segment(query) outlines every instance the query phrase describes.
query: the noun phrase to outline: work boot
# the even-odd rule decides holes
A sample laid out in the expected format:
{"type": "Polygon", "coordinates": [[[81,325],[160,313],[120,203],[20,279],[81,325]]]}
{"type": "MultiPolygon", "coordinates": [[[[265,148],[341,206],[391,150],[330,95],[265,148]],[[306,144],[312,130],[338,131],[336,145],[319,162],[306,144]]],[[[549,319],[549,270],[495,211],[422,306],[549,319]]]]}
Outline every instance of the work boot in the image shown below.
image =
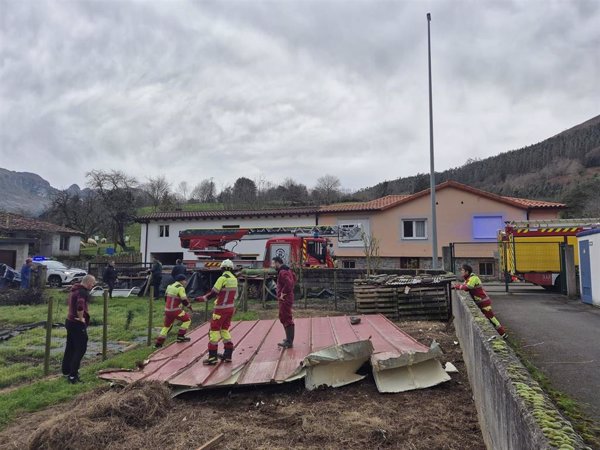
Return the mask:
{"type": "Polygon", "coordinates": [[[217,352],[216,350],[209,350],[209,353],[207,358],[203,360],[203,364],[206,365],[216,365],[218,361],[218,357],[217,352]]]}
{"type": "Polygon", "coordinates": [[[223,353],[224,354],[219,354],[218,356],[222,361],[230,363],[231,361],[232,363],[232,355],[233,349],[231,348],[226,348],[223,353]]]}
{"type": "Polygon", "coordinates": [[[177,342],[180,343],[185,342],[189,342],[191,340],[190,337],[188,337],[184,335],[178,335],[177,338],[177,342]]]}
{"type": "Polygon", "coordinates": [[[293,346],[294,334],[294,325],[291,325],[285,328],[286,338],[280,343],[277,345],[285,349],[294,347],[293,346]]]}

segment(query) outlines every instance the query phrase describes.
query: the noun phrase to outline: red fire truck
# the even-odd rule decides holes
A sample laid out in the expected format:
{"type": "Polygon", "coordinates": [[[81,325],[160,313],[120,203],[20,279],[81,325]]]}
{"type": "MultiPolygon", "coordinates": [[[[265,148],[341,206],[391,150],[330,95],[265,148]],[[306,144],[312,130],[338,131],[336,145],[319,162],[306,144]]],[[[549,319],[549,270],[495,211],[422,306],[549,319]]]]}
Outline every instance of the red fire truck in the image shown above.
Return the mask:
{"type": "MultiPolygon", "coordinates": [[[[332,268],[334,265],[330,250],[328,238],[337,237],[337,228],[324,226],[309,226],[305,227],[277,227],[218,229],[191,229],[180,231],[179,236],[182,248],[194,253],[196,259],[183,261],[195,275],[190,290],[206,291],[214,282],[220,273],[219,266],[224,259],[232,260],[237,270],[269,268],[273,257],[279,256],[292,268],[302,267],[307,268],[332,268]]],[[[255,295],[261,281],[249,282],[250,290],[255,295]]]]}

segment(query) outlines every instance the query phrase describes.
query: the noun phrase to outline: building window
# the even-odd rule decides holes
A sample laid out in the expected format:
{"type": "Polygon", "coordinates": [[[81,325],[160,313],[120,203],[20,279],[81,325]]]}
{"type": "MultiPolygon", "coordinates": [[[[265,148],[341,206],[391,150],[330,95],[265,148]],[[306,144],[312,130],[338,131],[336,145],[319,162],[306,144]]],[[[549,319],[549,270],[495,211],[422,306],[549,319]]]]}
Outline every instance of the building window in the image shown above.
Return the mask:
{"type": "Polygon", "coordinates": [[[492,262],[480,262],[479,265],[479,275],[488,276],[493,276],[494,274],[494,263],[492,262]]]}
{"type": "Polygon", "coordinates": [[[422,219],[411,219],[409,220],[402,220],[402,239],[427,239],[426,226],[426,220],[422,219]]]}
{"type": "Polygon", "coordinates": [[[352,269],[356,268],[356,262],[353,260],[343,260],[342,263],[342,267],[348,269],[352,269]]]}
{"type": "Polygon", "coordinates": [[[473,238],[477,239],[496,240],[499,231],[503,229],[504,224],[502,216],[473,216],[472,226],[473,224],[473,238]]]}
{"type": "Polygon", "coordinates": [[[159,228],[159,237],[169,237],[169,225],[160,225],[159,228]]]}
{"type": "Polygon", "coordinates": [[[60,241],[59,248],[61,251],[67,251],[69,250],[69,246],[70,236],[65,236],[61,235],[60,237],[60,241]]]}

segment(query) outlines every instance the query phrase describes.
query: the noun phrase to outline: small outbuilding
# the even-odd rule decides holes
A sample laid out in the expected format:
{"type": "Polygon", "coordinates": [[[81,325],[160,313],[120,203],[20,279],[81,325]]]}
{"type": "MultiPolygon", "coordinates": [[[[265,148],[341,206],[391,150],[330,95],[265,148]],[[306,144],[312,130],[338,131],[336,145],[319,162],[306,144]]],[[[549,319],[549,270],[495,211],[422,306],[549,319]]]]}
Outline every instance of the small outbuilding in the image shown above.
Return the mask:
{"type": "Polygon", "coordinates": [[[600,228],[594,228],[577,234],[578,245],[579,249],[579,257],[580,263],[579,268],[581,297],[583,302],[600,307],[600,228]]]}

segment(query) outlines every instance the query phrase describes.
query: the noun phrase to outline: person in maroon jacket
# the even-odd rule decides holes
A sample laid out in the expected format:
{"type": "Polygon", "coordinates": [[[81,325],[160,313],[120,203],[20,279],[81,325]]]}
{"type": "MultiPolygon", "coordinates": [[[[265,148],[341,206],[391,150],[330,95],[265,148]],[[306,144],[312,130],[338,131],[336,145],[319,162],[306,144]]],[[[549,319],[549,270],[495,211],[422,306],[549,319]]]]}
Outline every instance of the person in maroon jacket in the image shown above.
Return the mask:
{"type": "Polygon", "coordinates": [[[294,336],[295,332],[295,326],[292,315],[292,311],[294,300],[294,288],[296,281],[296,275],[283,261],[281,257],[277,256],[272,259],[272,265],[277,271],[277,287],[276,292],[279,305],[279,319],[283,326],[285,331],[286,338],[277,345],[285,349],[293,347],[294,336]]]}
{"type": "Polygon", "coordinates": [[[85,275],[80,284],[73,285],[70,292],[68,300],[68,313],[65,325],[67,332],[67,337],[64,355],[62,362],[62,372],[67,378],[69,383],[74,384],[81,381],[78,373],[81,361],[87,350],[88,337],[87,332],[87,326],[89,325],[90,317],[88,311],[88,307],[90,291],[94,286],[96,282],[95,277],[91,275],[85,275]]]}

